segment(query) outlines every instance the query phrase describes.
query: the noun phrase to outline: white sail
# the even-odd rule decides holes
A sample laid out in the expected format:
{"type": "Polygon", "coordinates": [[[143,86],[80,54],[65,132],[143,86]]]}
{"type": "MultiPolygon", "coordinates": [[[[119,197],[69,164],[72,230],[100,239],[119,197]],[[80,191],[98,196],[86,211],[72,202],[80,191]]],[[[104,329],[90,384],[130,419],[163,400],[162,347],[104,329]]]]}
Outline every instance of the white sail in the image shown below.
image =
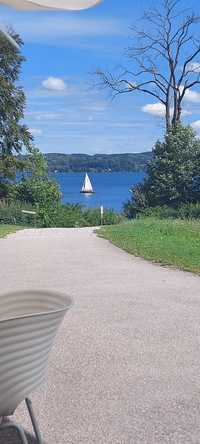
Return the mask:
{"type": "Polygon", "coordinates": [[[81,191],[81,192],[86,193],[93,193],[93,188],[89,177],[87,173],[86,173],[83,185],[81,191]]]}

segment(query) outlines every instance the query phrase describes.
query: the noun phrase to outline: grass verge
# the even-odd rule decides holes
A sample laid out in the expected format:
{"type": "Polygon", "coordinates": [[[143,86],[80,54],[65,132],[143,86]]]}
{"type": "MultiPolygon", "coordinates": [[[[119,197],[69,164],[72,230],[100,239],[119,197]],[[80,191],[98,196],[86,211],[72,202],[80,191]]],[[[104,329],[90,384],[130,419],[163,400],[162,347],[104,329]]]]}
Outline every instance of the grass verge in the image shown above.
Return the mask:
{"type": "Polygon", "coordinates": [[[176,220],[161,220],[154,218],[147,217],[137,219],[133,221],[113,226],[106,226],[98,231],[98,235],[109,240],[114,244],[130,253],[161,264],[174,266],[190,272],[200,273],[200,221],[176,220]]]}
{"type": "Polygon", "coordinates": [[[0,224],[0,238],[4,237],[9,234],[13,233],[24,228],[25,227],[14,225],[8,225],[0,224]]]}

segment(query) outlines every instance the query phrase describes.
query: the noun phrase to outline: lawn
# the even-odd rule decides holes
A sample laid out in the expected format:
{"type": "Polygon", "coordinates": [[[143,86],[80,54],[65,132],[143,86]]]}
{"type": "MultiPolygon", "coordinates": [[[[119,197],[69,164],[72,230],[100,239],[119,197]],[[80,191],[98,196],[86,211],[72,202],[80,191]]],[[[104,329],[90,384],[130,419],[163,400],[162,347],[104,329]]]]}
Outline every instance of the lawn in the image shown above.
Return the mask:
{"type": "Polygon", "coordinates": [[[8,225],[0,224],[0,238],[4,237],[9,234],[12,233],[13,233],[24,228],[25,227],[14,225],[8,225]]]}
{"type": "Polygon", "coordinates": [[[109,240],[114,244],[132,254],[165,265],[169,265],[177,267],[183,270],[200,273],[200,221],[172,220],[168,219],[162,220],[151,218],[140,218],[135,220],[118,225],[104,227],[98,232],[99,236],[103,237],[109,240]]]}

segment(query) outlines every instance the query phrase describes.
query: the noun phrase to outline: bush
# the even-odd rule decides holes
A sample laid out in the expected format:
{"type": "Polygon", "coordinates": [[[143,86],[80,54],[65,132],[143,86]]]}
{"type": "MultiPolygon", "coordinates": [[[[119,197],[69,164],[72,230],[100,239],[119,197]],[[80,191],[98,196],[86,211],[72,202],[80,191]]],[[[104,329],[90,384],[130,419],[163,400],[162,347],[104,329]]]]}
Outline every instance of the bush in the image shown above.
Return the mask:
{"type": "MultiPolygon", "coordinates": [[[[37,227],[58,227],[62,228],[96,226],[100,225],[100,209],[84,209],[80,204],[70,205],[71,204],[63,205],[59,203],[46,207],[35,206],[17,201],[17,202],[5,200],[0,202],[0,223],[9,224],[14,224],[33,227],[36,223],[37,227]],[[22,213],[22,210],[36,211],[36,217],[22,213]]],[[[104,219],[104,224],[109,225],[118,223],[122,221],[122,217],[118,214],[110,210],[105,210],[104,219]]]]}
{"type": "Polygon", "coordinates": [[[6,183],[1,182],[1,178],[0,180],[0,201],[7,198],[9,194],[10,190],[10,184],[5,182],[6,183]]]}
{"type": "Polygon", "coordinates": [[[57,183],[47,178],[37,177],[27,177],[23,179],[17,183],[11,186],[8,197],[12,205],[14,205],[14,202],[21,202],[22,206],[27,205],[31,205],[35,210],[37,214],[37,222],[38,226],[45,227],[49,227],[54,226],[53,221],[53,217],[56,213],[60,201],[61,195],[57,183]]]}
{"type": "Polygon", "coordinates": [[[200,203],[195,203],[197,204],[187,204],[183,205],[179,208],[178,209],[178,217],[182,219],[200,219],[200,203]]]}
{"type": "Polygon", "coordinates": [[[149,208],[144,211],[143,210],[142,216],[147,216],[154,217],[160,219],[200,219],[200,203],[193,204],[189,203],[190,204],[185,204],[178,207],[179,208],[174,208],[166,206],[157,207],[151,208],[149,208]]]}
{"type": "MultiPolygon", "coordinates": [[[[58,206],[57,211],[52,217],[53,222],[55,227],[77,227],[98,226],[101,224],[101,220],[100,209],[93,208],[91,209],[84,209],[80,204],[73,205],[67,204],[69,205],[62,205],[58,206]]],[[[117,224],[122,220],[121,216],[111,210],[105,210],[104,217],[103,221],[105,225],[117,224]]]]}
{"type": "Polygon", "coordinates": [[[77,204],[72,205],[68,204],[64,205],[59,205],[52,215],[52,221],[55,227],[61,227],[66,228],[71,227],[79,227],[84,226],[85,221],[83,216],[82,209],[81,205],[77,204]]]}
{"type": "Polygon", "coordinates": [[[60,201],[61,195],[57,183],[47,178],[33,177],[26,177],[14,185],[10,188],[9,197],[11,200],[29,203],[34,206],[35,205],[42,208],[48,208],[55,205],[60,201]]]}
{"type": "Polygon", "coordinates": [[[172,219],[172,218],[174,219],[178,217],[178,210],[174,208],[169,207],[165,205],[164,206],[145,209],[141,216],[146,216],[161,219],[168,219],[168,218],[172,219]]]}
{"type": "MultiPolygon", "coordinates": [[[[92,208],[90,209],[84,210],[84,218],[87,224],[87,226],[99,226],[101,223],[101,218],[100,209],[96,208],[92,208]]],[[[122,217],[120,214],[116,213],[112,210],[106,210],[105,208],[103,218],[103,224],[106,225],[112,225],[120,223],[122,221],[122,217]]]]}
{"type": "Polygon", "coordinates": [[[123,213],[126,218],[130,219],[134,219],[138,216],[136,215],[140,215],[141,211],[143,214],[144,210],[140,209],[136,204],[133,196],[132,195],[131,199],[124,203],[123,208],[123,213]]]}
{"type": "Polygon", "coordinates": [[[1,200],[0,203],[0,224],[7,224],[29,226],[35,226],[35,216],[33,215],[25,214],[21,211],[23,210],[34,211],[36,210],[31,205],[23,204],[20,202],[10,202],[5,200],[1,200]]]}

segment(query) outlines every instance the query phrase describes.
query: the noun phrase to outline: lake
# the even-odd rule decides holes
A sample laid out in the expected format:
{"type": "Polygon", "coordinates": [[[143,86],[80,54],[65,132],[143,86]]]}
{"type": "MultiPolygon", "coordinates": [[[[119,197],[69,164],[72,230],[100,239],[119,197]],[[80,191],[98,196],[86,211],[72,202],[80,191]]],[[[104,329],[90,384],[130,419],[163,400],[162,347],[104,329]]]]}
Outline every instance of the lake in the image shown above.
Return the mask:
{"type": "Polygon", "coordinates": [[[98,207],[102,205],[106,208],[114,209],[116,211],[121,211],[123,207],[123,203],[129,199],[131,195],[129,190],[135,185],[143,181],[145,174],[144,172],[140,172],[134,173],[135,172],[103,173],[89,173],[89,174],[95,193],[90,195],[79,193],[86,173],[58,173],[60,172],[51,174],[51,177],[59,183],[62,194],[62,199],[63,203],[67,203],[74,204],[79,203],[89,208],[98,207]]]}

